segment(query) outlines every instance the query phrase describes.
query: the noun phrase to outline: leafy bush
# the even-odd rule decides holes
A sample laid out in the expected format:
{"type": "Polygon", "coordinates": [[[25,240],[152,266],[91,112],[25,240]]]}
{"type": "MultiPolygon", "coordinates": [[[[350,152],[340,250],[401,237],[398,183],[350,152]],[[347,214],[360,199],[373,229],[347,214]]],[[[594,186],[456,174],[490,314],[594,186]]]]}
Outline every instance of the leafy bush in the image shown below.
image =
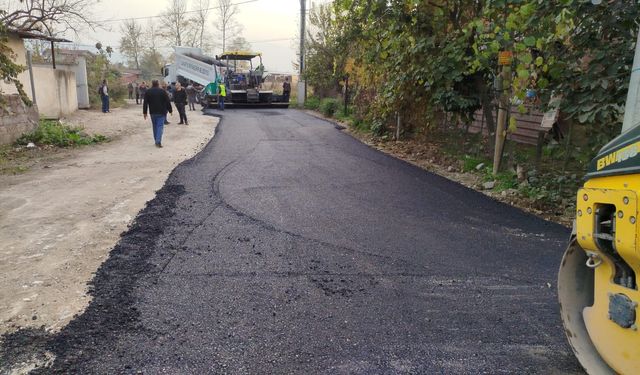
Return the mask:
{"type": "Polygon", "coordinates": [[[308,96],[304,104],[304,108],[312,110],[317,110],[320,106],[320,100],[318,97],[310,96],[308,96]]]}
{"type": "Polygon", "coordinates": [[[322,114],[328,117],[333,117],[337,110],[339,106],[339,103],[337,99],[331,98],[325,98],[320,102],[320,106],[319,109],[322,114]]]}
{"type": "Polygon", "coordinates": [[[371,124],[369,128],[372,134],[376,136],[381,136],[386,132],[386,128],[383,121],[379,119],[375,119],[371,124]]]}
{"type": "Polygon", "coordinates": [[[83,128],[79,127],[72,127],[63,124],[58,121],[50,120],[41,120],[37,129],[31,133],[23,134],[15,143],[19,145],[26,145],[31,142],[40,145],[52,145],[60,147],[66,147],[78,145],[85,145],[103,142],[108,139],[102,135],[96,135],[92,136],[83,132],[83,128]]]}
{"type": "Polygon", "coordinates": [[[495,191],[501,191],[510,189],[514,189],[518,187],[518,183],[516,174],[511,172],[501,172],[496,175],[495,178],[496,183],[495,188],[494,186],[495,191]]]}

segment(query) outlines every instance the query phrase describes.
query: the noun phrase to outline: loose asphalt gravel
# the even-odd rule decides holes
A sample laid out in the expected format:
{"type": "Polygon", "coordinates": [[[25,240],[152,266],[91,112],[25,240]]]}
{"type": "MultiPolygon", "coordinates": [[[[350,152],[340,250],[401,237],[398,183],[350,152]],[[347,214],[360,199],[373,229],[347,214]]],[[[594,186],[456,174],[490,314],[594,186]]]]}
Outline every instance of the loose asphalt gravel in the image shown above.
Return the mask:
{"type": "Polygon", "coordinates": [[[120,240],[92,282],[93,303],[58,334],[48,335],[42,330],[24,330],[5,337],[0,354],[0,370],[28,357],[54,355],[51,367],[36,369],[33,373],[170,374],[228,373],[233,374],[370,374],[374,373],[449,374],[551,374],[582,373],[565,340],[555,293],[557,271],[569,230],[498,202],[472,190],[371,149],[325,121],[291,109],[240,109],[225,111],[215,139],[197,156],[181,164],[120,240]]]}

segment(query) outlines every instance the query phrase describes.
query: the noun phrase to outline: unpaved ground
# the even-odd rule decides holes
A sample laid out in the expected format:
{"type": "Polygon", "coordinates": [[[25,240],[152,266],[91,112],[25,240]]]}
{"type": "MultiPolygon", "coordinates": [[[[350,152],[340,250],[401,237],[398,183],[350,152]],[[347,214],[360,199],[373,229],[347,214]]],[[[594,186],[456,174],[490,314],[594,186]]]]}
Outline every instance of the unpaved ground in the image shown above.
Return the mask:
{"type": "Polygon", "coordinates": [[[164,183],[168,175],[177,164],[193,156],[212,138],[218,120],[198,111],[188,112],[190,126],[177,126],[177,113],[168,119],[173,123],[165,127],[162,150],[154,146],[150,123],[142,118],[141,107],[132,104],[106,115],[96,111],[80,111],[65,121],[84,126],[88,133],[98,133],[108,136],[112,141],[101,145],[85,147],[59,153],[35,163],[29,172],[16,176],[0,176],[0,334],[14,331],[21,327],[44,327],[48,330],[56,330],[63,326],[76,314],[82,311],[89,301],[86,284],[137,213],[164,183]]]}

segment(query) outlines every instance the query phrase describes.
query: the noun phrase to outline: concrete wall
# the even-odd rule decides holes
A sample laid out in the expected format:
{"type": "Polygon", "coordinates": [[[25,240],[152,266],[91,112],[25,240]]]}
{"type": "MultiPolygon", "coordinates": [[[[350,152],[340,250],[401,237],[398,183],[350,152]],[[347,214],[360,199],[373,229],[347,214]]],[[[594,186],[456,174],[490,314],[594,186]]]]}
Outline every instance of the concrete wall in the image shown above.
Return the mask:
{"type": "Polygon", "coordinates": [[[41,117],[45,118],[58,119],[74,112],[78,109],[78,99],[75,74],[71,69],[71,67],[61,66],[54,70],[48,65],[33,64],[33,73],[36,90],[36,99],[41,117]]]}
{"type": "Polygon", "coordinates": [[[35,130],[38,124],[39,117],[37,106],[28,107],[23,103],[18,94],[12,95],[3,95],[2,97],[5,103],[5,109],[0,108],[0,145],[9,144],[13,142],[23,134],[35,130]]]}
{"type": "Polygon", "coordinates": [[[76,86],[78,108],[85,109],[90,109],[90,102],[88,88],[88,84],[86,64],[86,58],[83,56],[76,56],[74,60],[78,61],[74,64],[69,64],[59,65],[58,68],[67,70],[75,72],[76,86]]]}
{"type": "MultiPolygon", "coordinates": [[[[41,117],[58,119],[72,113],[78,109],[78,88],[76,87],[75,70],[79,68],[79,64],[66,65],[57,63],[57,69],[53,69],[52,64],[33,64],[33,71],[35,91],[35,99],[41,117]]],[[[14,59],[16,63],[25,67],[25,71],[19,74],[18,77],[30,99],[34,100],[31,88],[31,80],[27,69],[26,52],[23,40],[14,34],[9,34],[7,44],[15,53],[14,59]]],[[[2,94],[17,94],[14,85],[0,81],[0,90],[2,94]]],[[[88,102],[88,89],[86,89],[86,98],[88,102]]],[[[84,78],[86,76],[86,64],[84,78]]]]}

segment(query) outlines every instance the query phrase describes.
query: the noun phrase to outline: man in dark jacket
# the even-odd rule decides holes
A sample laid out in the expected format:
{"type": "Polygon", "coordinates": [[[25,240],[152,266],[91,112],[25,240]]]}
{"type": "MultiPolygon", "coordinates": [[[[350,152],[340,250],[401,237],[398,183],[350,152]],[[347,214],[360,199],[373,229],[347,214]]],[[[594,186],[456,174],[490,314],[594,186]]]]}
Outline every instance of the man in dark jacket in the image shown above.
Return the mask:
{"type": "Polygon", "coordinates": [[[180,122],[177,124],[183,124],[188,125],[188,122],[185,110],[185,108],[187,101],[187,95],[186,91],[179,82],[175,84],[175,89],[173,93],[173,100],[180,117],[180,122]]]}
{"type": "Polygon", "coordinates": [[[172,114],[172,106],[168,95],[166,91],[160,88],[158,80],[152,80],[152,87],[146,91],[143,101],[143,116],[146,121],[148,111],[150,115],[153,129],[153,133],[156,147],[162,147],[161,141],[162,139],[163,129],[168,111],[168,113],[172,114]]]}

